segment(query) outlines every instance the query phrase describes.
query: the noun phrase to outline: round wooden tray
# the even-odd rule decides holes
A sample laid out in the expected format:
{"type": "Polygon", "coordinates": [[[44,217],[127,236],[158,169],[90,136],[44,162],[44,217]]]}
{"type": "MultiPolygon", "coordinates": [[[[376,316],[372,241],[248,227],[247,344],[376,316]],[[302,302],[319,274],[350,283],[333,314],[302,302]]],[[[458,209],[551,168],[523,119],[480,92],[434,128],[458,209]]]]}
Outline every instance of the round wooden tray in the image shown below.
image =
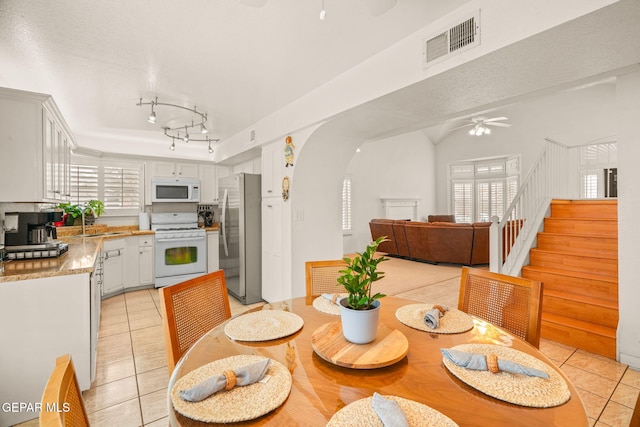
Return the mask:
{"type": "Polygon", "coordinates": [[[312,338],[312,348],[322,359],[339,366],[357,369],[373,369],[391,365],[403,359],[407,353],[409,347],[407,337],[397,329],[391,329],[381,323],[378,328],[376,339],[368,344],[354,344],[346,340],[342,334],[341,319],[323,325],[314,331],[312,338]]]}

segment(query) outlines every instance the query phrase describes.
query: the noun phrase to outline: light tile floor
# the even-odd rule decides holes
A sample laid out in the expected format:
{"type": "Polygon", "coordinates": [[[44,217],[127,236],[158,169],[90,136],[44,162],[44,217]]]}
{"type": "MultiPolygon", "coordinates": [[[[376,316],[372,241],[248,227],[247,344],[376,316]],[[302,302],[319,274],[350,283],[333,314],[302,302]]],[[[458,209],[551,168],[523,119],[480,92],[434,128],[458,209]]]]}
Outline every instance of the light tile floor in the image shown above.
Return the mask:
{"type": "MultiPolygon", "coordinates": [[[[169,377],[167,369],[157,289],[149,289],[124,294],[102,301],[102,307],[96,379],[91,389],[83,393],[92,426],[167,426],[166,389],[169,377]]],[[[598,427],[613,426],[628,426],[634,406],[640,392],[640,373],[616,361],[543,339],[540,346],[541,350],[563,370],[577,388],[584,403],[592,426],[598,427]]],[[[399,296],[421,300],[422,294],[428,295],[439,294],[439,301],[451,299],[453,306],[457,298],[457,288],[453,279],[423,289],[404,293],[399,296]]],[[[231,298],[232,315],[250,309],[231,298]]],[[[21,425],[38,426],[37,419],[21,425]]]]}

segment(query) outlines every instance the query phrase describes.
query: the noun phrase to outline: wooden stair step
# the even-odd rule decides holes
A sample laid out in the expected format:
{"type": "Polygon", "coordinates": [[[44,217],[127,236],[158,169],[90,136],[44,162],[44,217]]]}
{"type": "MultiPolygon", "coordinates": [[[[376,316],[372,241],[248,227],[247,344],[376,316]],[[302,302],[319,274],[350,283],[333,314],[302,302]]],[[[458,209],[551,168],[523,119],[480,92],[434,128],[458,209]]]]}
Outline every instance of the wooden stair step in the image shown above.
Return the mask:
{"type": "Polygon", "coordinates": [[[543,290],[552,290],[567,291],[569,288],[573,294],[577,294],[595,297],[617,303],[618,299],[618,285],[617,278],[604,276],[585,272],[569,272],[554,268],[535,266],[523,266],[522,273],[522,277],[543,282],[543,290]]]}
{"type": "Polygon", "coordinates": [[[618,240],[616,236],[600,236],[576,234],[566,234],[558,233],[542,232],[537,235],[537,249],[561,251],[575,253],[602,254],[608,257],[617,257],[618,251],[618,240]]]}
{"type": "Polygon", "coordinates": [[[585,218],[561,218],[549,217],[544,219],[544,231],[552,233],[575,234],[579,234],[583,235],[588,234],[592,235],[613,236],[617,235],[618,224],[617,220],[609,219],[585,218]]]}
{"type": "Polygon", "coordinates": [[[617,209],[618,205],[617,200],[553,200],[551,203],[551,216],[556,217],[589,218],[606,218],[617,219],[617,209]]]}
{"type": "Polygon", "coordinates": [[[552,290],[544,290],[542,309],[544,313],[551,313],[569,317],[598,325],[614,328],[616,328],[618,323],[618,305],[614,302],[603,300],[597,298],[565,292],[552,290]]]}
{"type": "Polygon", "coordinates": [[[599,256],[595,257],[581,254],[576,255],[555,251],[547,251],[535,248],[530,250],[530,265],[553,268],[560,270],[575,271],[582,271],[609,277],[618,277],[618,262],[617,258],[599,256]]]}
{"type": "Polygon", "coordinates": [[[597,354],[614,359],[616,358],[616,329],[597,325],[586,322],[555,314],[543,313],[541,325],[541,337],[572,346],[597,354]]]}

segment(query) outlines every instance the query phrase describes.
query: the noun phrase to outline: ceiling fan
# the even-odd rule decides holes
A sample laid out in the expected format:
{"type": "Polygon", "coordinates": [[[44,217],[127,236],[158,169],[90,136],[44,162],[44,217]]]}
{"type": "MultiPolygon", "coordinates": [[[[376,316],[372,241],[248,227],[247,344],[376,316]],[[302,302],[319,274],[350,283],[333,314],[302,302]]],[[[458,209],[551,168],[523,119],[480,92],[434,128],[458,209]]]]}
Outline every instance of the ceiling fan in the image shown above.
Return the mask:
{"type": "Polygon", "coordinates": [[[491,134],[490,126],[503,127],[509,127],[512,125],[508,123],[504,123],[502,122],[509,119],[506,117],[501,117],[489,118],[481,116],[477,116],[467,120],[467,123],[452,130],[454,130],[470,126],[469,135],[479,136],[491,134]]]}

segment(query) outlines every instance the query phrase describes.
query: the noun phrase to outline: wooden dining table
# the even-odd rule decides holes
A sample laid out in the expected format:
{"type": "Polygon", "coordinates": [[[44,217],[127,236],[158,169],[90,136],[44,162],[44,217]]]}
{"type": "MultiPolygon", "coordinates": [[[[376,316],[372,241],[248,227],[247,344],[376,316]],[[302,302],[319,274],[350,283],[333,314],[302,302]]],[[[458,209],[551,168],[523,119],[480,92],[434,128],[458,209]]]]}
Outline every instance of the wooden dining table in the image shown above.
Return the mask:
{"type": "Polygon", "coordinates": [[[398,308],[419,302],[388,296],[381,300],[380,327],[400,331],[407,339],[409,344],[406,356],[388,366],[369,369],[355,369],[336,365],[319,356],[313,349],[312,338],[314,332],[328,323],[336,321],[340,317],[319,311],[304,297],[268,304],[263,309],[285,310],[299,315],[304,321],[302,329],[286,337],[268,341],[234,341],[226,336],[224,323],[211,330],[187,351],[177,364],[169,380],[167,397],[170,426],[212,425],[190,419],[175,411],[171,399],[171,391],[176,381],[195,369],[219,359],[246,354],[265,356],[283,364],[291,372],[292,384],[289,396],[278,408],[256,419],[235,423],[239,425],[308,426],[325,426],[335,413],[352,402],[372,396],[375,391],[383,395],[397,396],[419,402],[442,413],[461,426],[588,426],[588,421],[584,406],[577,391],[563,373],[537,348],[505,331],[474,317],[474,327],[467,332],[450,334],[432,333],[412,328],[398,321],[395,314],[398,308]],[[440,349],[468,343],[507,346],[537,358],[559,373],[566,382],[570,391],[570,399],[561,405],[547,408],[521,406],[496,399],[473,388],[452,375],[444,365],[440,349]]]}

